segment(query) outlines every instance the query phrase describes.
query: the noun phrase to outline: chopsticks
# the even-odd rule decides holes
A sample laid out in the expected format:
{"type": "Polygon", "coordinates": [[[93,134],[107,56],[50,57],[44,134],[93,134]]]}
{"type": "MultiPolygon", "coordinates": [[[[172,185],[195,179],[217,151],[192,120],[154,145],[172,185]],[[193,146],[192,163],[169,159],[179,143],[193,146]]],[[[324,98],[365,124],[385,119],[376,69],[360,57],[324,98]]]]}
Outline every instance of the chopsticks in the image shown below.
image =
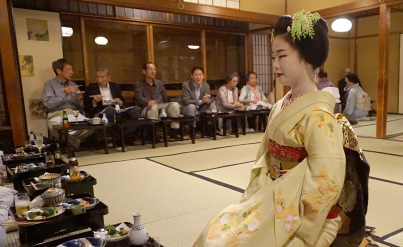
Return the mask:
{"type": "Polygon", "coordinates": [[[7,221],[0,225],[0,226],[13,227],[13,226],[26,225],[32,225],[37,223],[38,222],[26,221],[15,221],[17,222],[11,221],[7,221]]]}
{"type": "Polygon", "coordinates": [[[38,187],[31,181],[30,183],[35,190],[38,190],[38,187]]]}

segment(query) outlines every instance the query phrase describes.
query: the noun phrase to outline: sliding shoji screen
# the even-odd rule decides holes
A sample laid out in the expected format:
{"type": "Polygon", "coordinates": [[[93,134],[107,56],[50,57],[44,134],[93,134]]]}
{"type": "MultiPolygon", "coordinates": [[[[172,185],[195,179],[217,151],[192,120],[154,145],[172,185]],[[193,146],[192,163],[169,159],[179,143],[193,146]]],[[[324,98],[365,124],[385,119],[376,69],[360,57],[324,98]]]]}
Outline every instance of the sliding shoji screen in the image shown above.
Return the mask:
{"type": "Polygon", "coordinates": [[[271,63],[271,59],[270,34],[253,34],[253,68],[255,73],[257,73],[257,83],[262,89],[265,94],[269,93],[273,90],[274,86],[274,82],[272,74],[271,63]]]}
{"type": "Polygon", "coordinates": [[[240,5],[239,1],[241,0],[184,0],[184,2],[188,2],[193,3],[202,4],[215,6],[224,7],[236,9],[240,9],[240,5]]]}

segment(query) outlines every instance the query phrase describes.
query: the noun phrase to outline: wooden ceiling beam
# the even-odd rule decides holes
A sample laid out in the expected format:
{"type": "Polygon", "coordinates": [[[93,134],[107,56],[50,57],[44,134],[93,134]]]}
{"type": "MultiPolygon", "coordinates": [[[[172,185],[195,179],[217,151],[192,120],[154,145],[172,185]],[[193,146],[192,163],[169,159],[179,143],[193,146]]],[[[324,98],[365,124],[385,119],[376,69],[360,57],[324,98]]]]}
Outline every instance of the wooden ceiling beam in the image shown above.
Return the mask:
{"type": "Polygon", "coordinates": [[[172,1],[150,0],[146,1],[130,0],[79,0],[77,1],[111,5],[122,7],[141,9],[172,13],[204,16],[209,17],[229,19],[263,24],[272,25],[276,22],[279,16],[275,15],[265,14],[246,11],[242,11],[237,9],[232,9],[192,3],[187,3],[179,1],[172,1]]]}

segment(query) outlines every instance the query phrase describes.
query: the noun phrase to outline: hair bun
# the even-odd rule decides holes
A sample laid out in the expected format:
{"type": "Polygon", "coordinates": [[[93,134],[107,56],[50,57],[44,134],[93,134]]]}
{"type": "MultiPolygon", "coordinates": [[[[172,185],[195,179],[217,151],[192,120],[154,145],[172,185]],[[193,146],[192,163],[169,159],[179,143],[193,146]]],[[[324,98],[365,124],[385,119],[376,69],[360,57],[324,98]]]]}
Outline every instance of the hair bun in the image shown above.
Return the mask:
{"type": "Polygon", "coordinates": [[[328,27],[327,23],[324,19],[320,17],[318,21],[312,24],[314,33],[313,38],[306,36],[307,37],[300,36],[300,39],[292,40],[291,33],[287,30],[292,24],[292,17],[288,15],[284,15],[286,16],[281,16],[275,24],[273,33],[275,37],[282,34],[286,41],[299,51],[302,57],[315,68],[320,67],[326,60],[328,56],[329,48],[328,27]]]}

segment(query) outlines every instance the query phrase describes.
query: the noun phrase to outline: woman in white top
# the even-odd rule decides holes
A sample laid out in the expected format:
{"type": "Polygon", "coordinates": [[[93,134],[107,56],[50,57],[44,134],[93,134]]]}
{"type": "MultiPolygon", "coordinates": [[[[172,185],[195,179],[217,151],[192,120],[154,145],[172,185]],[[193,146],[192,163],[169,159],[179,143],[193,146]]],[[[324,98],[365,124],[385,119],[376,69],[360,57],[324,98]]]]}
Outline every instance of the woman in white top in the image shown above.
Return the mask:
{"type": "MultiPolygon", "coordinates": [[[[247,84],[241,89],[241,93],[239,99],[239,100],[245,107],[249,107],[251,103],[252,104],[256,104],[263,101],[264,103],[268,103],[268,101],[264,94],[262,90],[257,84],[257,74],[254,72],[248,72],[246,76],[246,78],[247,84]]],[[[256,115],[252,115],[254,116],[248,116],[247,121],[248,119],[248,125],[250,127],[245,130],[248,132],[254,132],[254,129],[256,129],[256,115]]]]}
{"type": "Polygon", "coordinates": [[[240,102],[246,106],[249,106],[250,103],[255,104],[259,101],[264,101],[265,103],[269,103],[268,102],[262,90],[257,84],[257,74],[254,72],[248,72],[246,76],[247,85],[246,85],[241,89],[241,93],[239,99],[240,102]]]}

